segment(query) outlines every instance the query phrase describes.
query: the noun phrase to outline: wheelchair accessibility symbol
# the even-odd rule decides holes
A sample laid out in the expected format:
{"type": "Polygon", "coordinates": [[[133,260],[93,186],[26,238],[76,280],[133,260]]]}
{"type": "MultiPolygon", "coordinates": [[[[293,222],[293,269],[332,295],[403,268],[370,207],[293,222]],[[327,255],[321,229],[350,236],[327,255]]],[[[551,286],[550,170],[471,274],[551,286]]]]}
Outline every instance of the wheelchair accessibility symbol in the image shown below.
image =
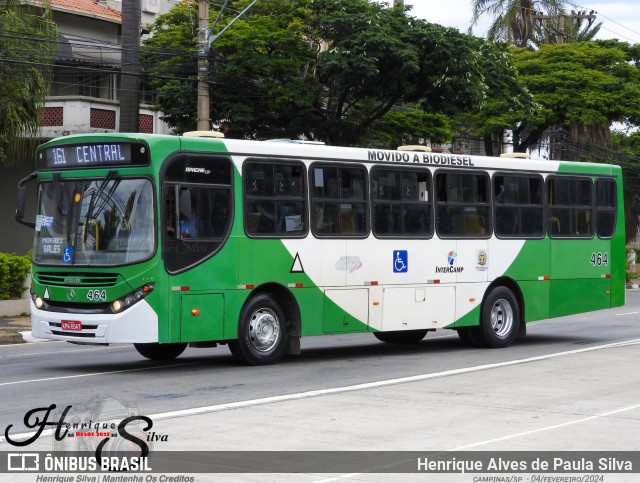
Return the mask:
{"type": "Polygon", "coordinates": [[[69,246],[64,248],[62,258],[62,262],[65,264],[70,264],[73,262],[74,248],[71,246],[69,246]]]}
{"type": "Polygon", "coordinates": [[[394,273],[406,273],[408,270],[408,250],[395,250],[394,253],[393,269],[394,273]]]}

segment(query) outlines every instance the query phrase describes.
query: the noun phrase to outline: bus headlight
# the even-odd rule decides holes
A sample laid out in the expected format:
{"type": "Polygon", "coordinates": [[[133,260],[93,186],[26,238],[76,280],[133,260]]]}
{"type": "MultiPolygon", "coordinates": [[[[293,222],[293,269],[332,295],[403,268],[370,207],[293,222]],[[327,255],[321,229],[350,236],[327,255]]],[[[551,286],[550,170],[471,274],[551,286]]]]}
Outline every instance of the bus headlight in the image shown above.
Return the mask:
{"type": "Polygon", "coordinates": [[[41,309],[44,305],[44,300],[36,295],[31,286],[30,288],[30,294],[36,308],[41,309]]]}
{"type": "Polygon", "coordinates": [[[133,305],[144,298],[154,290],[155,284],[153,283],[149,283],[123,296],[111,303],[111,309],[113,313],[119,313],[133,305]]]}

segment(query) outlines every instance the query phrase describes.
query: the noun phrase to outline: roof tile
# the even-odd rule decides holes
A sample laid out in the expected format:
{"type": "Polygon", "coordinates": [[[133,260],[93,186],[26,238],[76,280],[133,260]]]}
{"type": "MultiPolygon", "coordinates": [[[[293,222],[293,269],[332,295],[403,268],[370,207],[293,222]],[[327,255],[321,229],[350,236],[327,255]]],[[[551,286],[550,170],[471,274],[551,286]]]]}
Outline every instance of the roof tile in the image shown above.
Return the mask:
{"type": "Polygon", "coordinates": [[[51,4],[54,10],[59,9],[72,12],[77,12],[81,14],[98,17],[121,22],[122,20],[122,13],[118,10],[100,5],[98,5],[97,0],[52,0],[51,4]]]}

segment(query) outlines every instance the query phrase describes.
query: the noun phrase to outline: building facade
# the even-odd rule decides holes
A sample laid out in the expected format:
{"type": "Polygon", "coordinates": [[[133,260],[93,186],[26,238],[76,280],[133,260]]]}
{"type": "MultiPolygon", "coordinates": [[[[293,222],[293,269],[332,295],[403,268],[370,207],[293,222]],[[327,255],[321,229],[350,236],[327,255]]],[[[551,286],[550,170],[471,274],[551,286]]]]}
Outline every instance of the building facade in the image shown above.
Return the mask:
{"type": "MultiPolygon", "coordinates": [[[[61,136],[92,132],[118,132],[120,109],[118,89],[122,47],[122,0],[51,0],[52,17],[58,28],[58,53],[54,64],[52,86],[41,117],[41,139],[46,140],[61,136]]],[[[33,230],[17,223],[14,219],[18,181],[35,170],[35,159],[20,160],[11,168],[0,168],[0,225],[7,228],[6,234],[0,237],[0,252],[26,253],[32,246],[33,230]]],[[[151,93],[142,91],[139,119],[140,132],[167,134],[171,131],[160,118],[162,114],[151,110],[151,93]]],[[[168,12],[178,0],[139,0],[141,5],[141,26],[152,23],[157,15],[168,12]]],[[[36,190],[32,182],[28,188],[27,219],[35,218],[36,190]]]]}

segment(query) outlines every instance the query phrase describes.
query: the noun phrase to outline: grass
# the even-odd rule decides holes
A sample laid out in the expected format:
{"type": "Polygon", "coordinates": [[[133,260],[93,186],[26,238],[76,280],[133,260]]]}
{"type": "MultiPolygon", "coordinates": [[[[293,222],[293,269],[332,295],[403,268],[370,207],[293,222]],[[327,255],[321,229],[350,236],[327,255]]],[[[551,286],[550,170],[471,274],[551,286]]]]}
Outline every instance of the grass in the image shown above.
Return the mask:
{"type": "Polygon", "coordinates": [[[25,342],[20,333],[21,332],[30,330],[30,319],[21,314],[21,316],[11,317],[0,317],[0,345],[23,343],[25,342]]]}

